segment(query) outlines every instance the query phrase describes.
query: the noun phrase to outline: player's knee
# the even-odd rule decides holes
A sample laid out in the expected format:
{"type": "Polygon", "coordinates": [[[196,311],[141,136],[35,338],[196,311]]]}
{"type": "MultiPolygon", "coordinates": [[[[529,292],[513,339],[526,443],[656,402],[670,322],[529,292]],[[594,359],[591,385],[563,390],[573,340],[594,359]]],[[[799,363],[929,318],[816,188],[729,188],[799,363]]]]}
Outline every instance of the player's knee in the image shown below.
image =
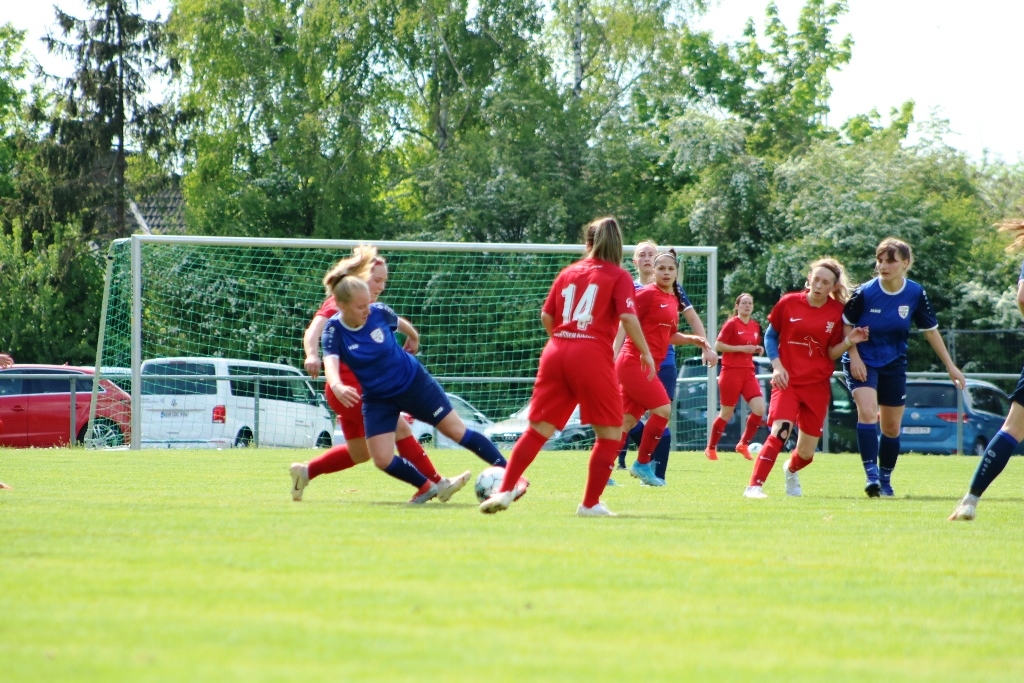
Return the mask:
{"type": "Polygon", "coordinates": [[[781,421],[779,429],[777,434],[777,438],[784,442],[788,439],[791,433],[792,424],[787,421],[781,421]]]}

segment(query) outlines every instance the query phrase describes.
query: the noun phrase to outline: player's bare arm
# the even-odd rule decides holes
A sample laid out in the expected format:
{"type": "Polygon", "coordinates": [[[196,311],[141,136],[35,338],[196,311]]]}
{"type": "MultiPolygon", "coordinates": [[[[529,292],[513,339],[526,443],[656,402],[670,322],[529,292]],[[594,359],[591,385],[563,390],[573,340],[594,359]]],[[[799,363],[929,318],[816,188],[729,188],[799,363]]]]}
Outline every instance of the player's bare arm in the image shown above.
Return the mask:
{"type": "MultiPolygon", "coordinates": [[[[707,335],[701,319],[693,307],[690,307],[683,311],[683,316],[691,329],[695,335],[706,339],[707,335]]],[[[702,357],[705,364],[710,365],[716,365],[719,359],[717,353],[708,345],[702,352],[702,357]]]]}
{"type": "Polygon", "coordinates": [[[553,316],[545,312],[542,312],[541,317],[541,321],[544,328],[549,338],[552,336],[554,327],[554,320],[553,316]]]}
{"type": "Polygon", "coordinates": [[[411,354],[415,355],[418,353],[420,336],[415,327],[404,318],[398,317],[398,331],[405,335],[406,339],[403,345],[403,349],[411,354]]]}
{"type": "MultiPolygon", "coordinates": [[[[850,360],[850,371],[852,376],[859,381],[865,381],[867,378],[866,367],[860,356],[855,344],[848,349],[848,353],[850,360]]],[[[854,328],[854,325],[844,324],[844,334],[848,337],[854,328]]]]}
{"type": "Polygon", "coordinates": [[[350,407],[356,404],[360,399],[359,393],[352,387],[343,383],[340,376],[340,359],[336,356],[331,355],[324,358],[324,370],[328,385],[343,406],[350,407]]]}
{"type": "Polygon", "coordinates": [[[869,331],[867,327],[854,327],[844,338],[844,340],[829,349],[829,359],[835,360],[842,356],[844,352],[854,350],[857,344],[868,340],[869,335],[869,331]]]}
{"type": "Polygon", "coordinates": [[[954,363],[947,350],[941,335],[937,328],[924,331],[924,336],[933,350],[942,362],[954,384],[961,389],[965,387],[966,383],[966,379],[964,375],[954,363]]]}
{"type": "Polygon", "coordinates": [[[306,371],[312,378],[316,379],[319,375],[321,371],[321,360],[319,354],[319,348],[320,340],[328,318],[316,314],[304,333],[303,344],[305,355],[304,367],[306,371]]]}

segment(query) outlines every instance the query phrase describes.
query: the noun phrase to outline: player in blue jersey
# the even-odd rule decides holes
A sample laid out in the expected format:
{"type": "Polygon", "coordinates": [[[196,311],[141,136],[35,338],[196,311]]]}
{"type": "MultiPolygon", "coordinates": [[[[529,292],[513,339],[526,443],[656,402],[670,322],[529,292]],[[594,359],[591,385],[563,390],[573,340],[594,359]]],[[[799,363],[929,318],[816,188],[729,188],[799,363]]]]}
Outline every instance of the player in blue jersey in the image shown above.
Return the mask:
{"type": "MultiPolygon", "coordinates": [[[[647,240],[637,244],[634,251],[633,260],[637,275],[634,284],[636,291],[655,282],[654,260],[658,255],[658,246],[652,241],[647,240]]],[[[675,346],[669,345],[667,355],[658,368],[658,377],[665,389],[670,403],[674,400],[677,384],[677,367],[675,346]]],[[[659,480],[665,481],[671,445],[671,431],[666,427],[656,449],[651,455],[655,475],[659,480]]],[[[677,288],[682,302],[682,315],[695,336],[706,338],[705,329],[698,313],[681,285],[677,288]]],[[[628,433],[626,442],[618,456],[620,470],[625,468],[625,459],[629,441],[633,441],[639,448],[646,422],[640,419],[628,433]]],[[[718,361],[718,354],[706,344],[702,351],[702,357],[705,364],[713,367],[718,361]]],[[[625,339],[625,332],[621,328],[616,338],[614,349],[617,355],[625,339]]]]}
{"type": "MultiPolygon", "coordinates": [[[[326,322],[321,342],[325,374],[329,386],[343,406],[351,406],[361,398],[367,448],[376,467],[418,489],[410,502],[423,503],[438,495],[438,487],[401,456],[394,455],[396,422],[403,411],[422,421],[432,424],[443,434],[475,453],[489,464],[504,467],[506,462],[492,442],[483,435],[468,429],[453,409],[444,391],[415,358],[398,344],[394,332],[418,336],[414,328],[383,303],[371,303],[370,289],[364,279],[348,274],[347,268],[336,268],[325,277],[324,283],[333,293],[340,312],[326,322]],[[354,387],[342,383],[340,364],[345,362],[362,386],[362,397],[354,387]]],[[[376,255],[376,248],[362,245],[355,252],[365,261],[372,262],[376,255]]]]}
{"type": "Polygon", "coordinates": [[[905,406],[907,362],[907,344],[911,323],[920,329],[958,388],[963,388],[966,378],[953,362],[938,331],[938,322],[924,288],[905,276],[913,261],[911,248],[906,242],[893,238],[885,238],[876,249],[876,278],[860,286],[846,304],[843,317],[847,334],[856,326],[869,328],[870,339],[851,348],[842,358],[844,372],[858,409],[857,440],[867,481],[865,491],[869,497],[894,496],[890,479],[899,455],[901,423],[905,406]],[[880,421],[881,436],[877,433],[880,421]]]}
{"type": "MultiPolygon", "coordinates": [[[[977,506],[980,498],[988,487],[1001,473],[1020,442],[1024,437],[1024,369],[1023,369],[1011,399],[1010,409],[1000,430],[989,443],[979,462],[967,493],[949,518],[950,521],[969,521],[975,519],[977,506]]],[[[1000,231],[1017,233],[1014,241],[1006,251],[1015,251],[1024,250],[1024,220],[1003,223],[1000,227],[1000,231]]],[[[1022,264],[1017,286],[1016,302],[1020,312],[1024,315],[1024,262],[1022,264]]]]}

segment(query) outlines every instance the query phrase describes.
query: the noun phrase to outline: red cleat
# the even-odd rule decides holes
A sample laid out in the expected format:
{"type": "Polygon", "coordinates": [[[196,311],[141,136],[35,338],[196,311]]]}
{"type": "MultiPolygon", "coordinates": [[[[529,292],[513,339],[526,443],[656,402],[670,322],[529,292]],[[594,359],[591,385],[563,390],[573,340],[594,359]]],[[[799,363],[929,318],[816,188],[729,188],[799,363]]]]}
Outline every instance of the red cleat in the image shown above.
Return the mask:
{"type": "Polygon", "coordinates": [[[752,460],[753,458],[750,452],[747,444],[741,442],[736,445],[735,449],[737,453],[741,454],[746,460],[752,460]]]}
{"type": "Polygon", "coordinates": [[[515,487],[515,493],[513,501],[517,501],[525,495],[531,483],[524,477],[520,477],[515,487]]]}
{"type": "Polygon", "coordinates": [[[710,446],[705,449],[704,453],[708,460],[714,461],[718,459],[717,453],[715,448],[710,446]]]}

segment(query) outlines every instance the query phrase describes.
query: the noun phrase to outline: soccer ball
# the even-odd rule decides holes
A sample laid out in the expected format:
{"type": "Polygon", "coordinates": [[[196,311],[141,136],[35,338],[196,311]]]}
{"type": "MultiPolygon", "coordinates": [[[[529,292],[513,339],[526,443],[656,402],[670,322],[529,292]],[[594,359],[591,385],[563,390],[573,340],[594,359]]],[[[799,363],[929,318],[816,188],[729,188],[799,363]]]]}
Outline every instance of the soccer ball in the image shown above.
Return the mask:
{"type": "Polygon", "coordinates": [[[762,448],[762,444],[757,442],[749,444],[748,449],[750,454],[753,456],[758,454],[762,448]]]}
{"type": "Polygon", "coordinates": [[[493,466],[482,471],[478,476],[475,483],[475,493],[478,500],[482,502],[489,498],[493,493],[497,491],[501,484],[505,474],[505,470],[503,467],[493,466]]]}

